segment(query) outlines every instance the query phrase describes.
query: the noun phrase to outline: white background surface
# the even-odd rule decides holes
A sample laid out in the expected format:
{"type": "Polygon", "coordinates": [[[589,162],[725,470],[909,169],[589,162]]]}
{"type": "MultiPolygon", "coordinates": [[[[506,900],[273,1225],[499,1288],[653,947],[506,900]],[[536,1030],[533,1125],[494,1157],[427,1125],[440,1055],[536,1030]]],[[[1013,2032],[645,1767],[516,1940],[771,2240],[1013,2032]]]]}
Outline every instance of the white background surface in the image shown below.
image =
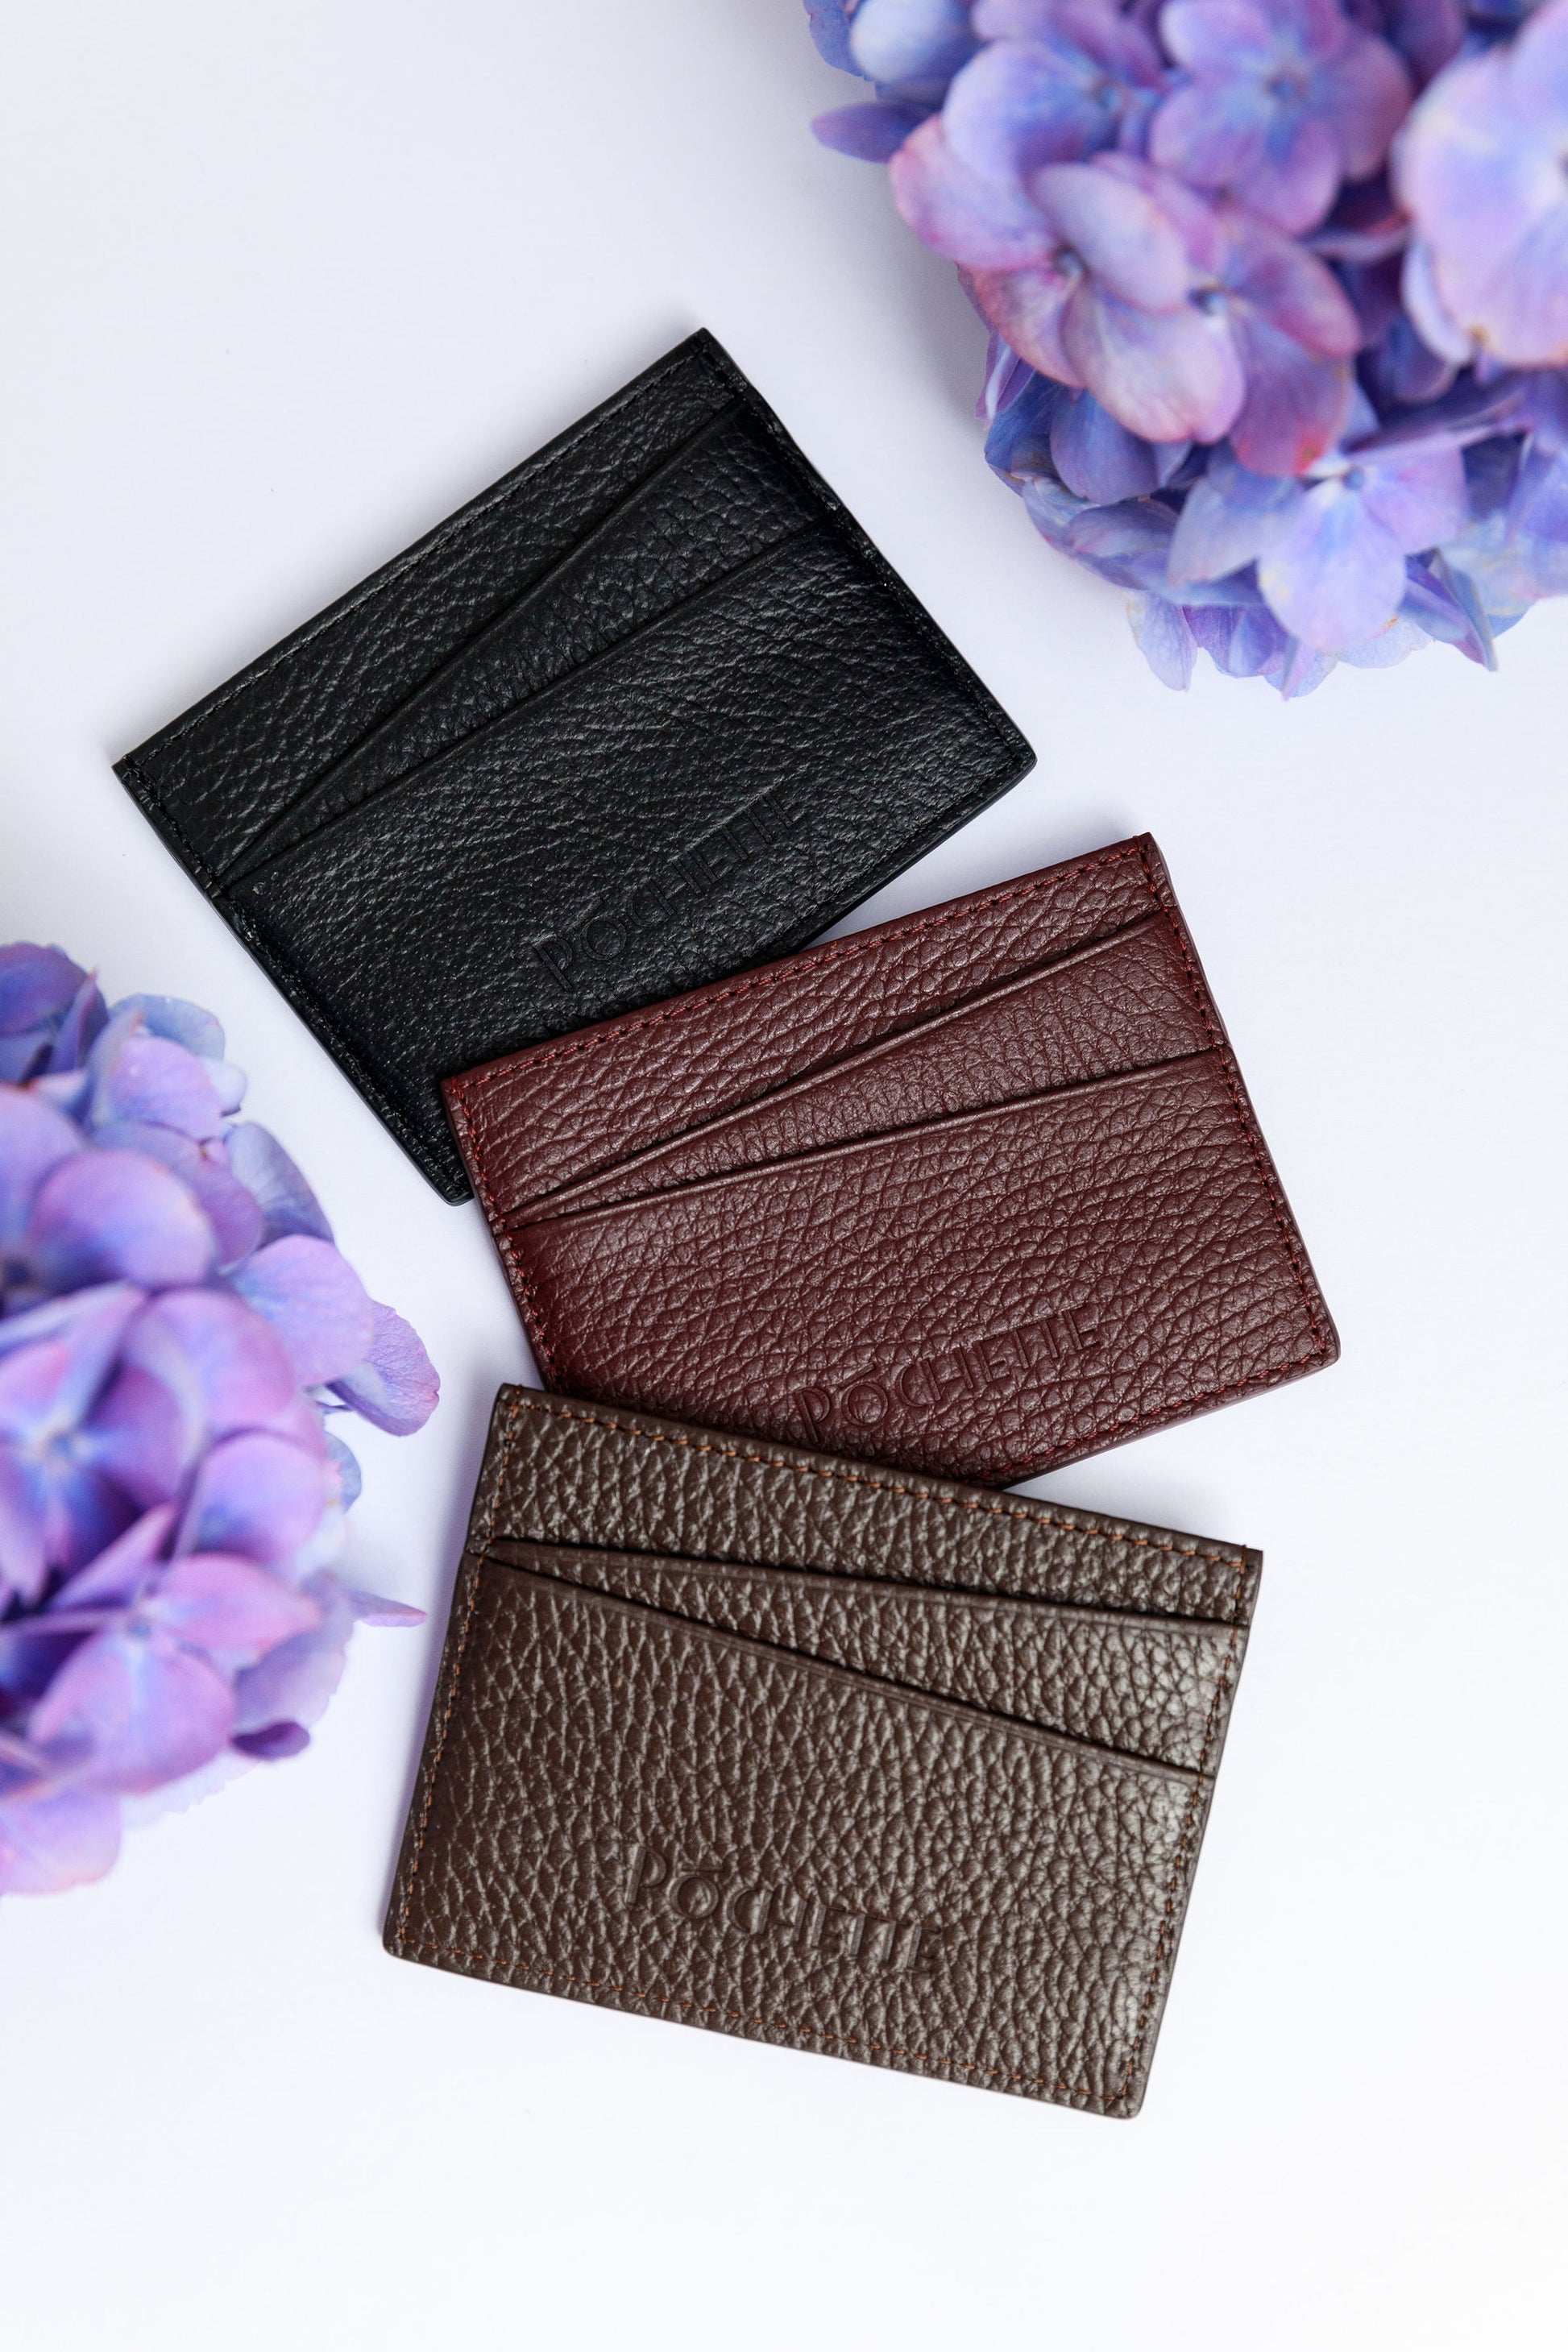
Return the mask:
{"type": "Polygon", "coordinates": [[[1435,649],[1392,675],[1342,673],[1300,707],[1205,672],[1184,699],[1154,684],[1131,645],[1118,598],[1050,555],[983,466],[969,407],[982,342],[951,275],[892,216],[881,175],[815,148],[807,116],[849,93],[812,52],[797,0],[3,0],[0,305],[0,936],[58,940],[118,992],[167,990],[217,1009],[262,1117],[305,1162],[370,1286],[415,1319],[444,1375],[441,1412],[414,1441],[365,1438],[355,1578],[429,1607],[425,1633],[361,1633],[346,1685],[309,1755],[140,1835],[103,1886],[0,1913],[0,2326],[13,2352],[412,2352],[412,2347],[1074,2347],[1074,2352],[1302,2352],[1561,2345],[1563,1894],[1564,608],[1546,609],[1507,639],[1500,678],[1435,649]],[[377,1935],[489,1398],[528,1359],[478,1211],[442,1206],[156,842],[108,763],[698,324],[714,329],[1039,748],[1038,773],[867,910],[881,918],[1148,827],[1163,845],[1342,1336],[1330,1373],[1078,1466],[1046,1491],[1264,1547],[1264,1594],[1145,2111],[1127,2126],[595,2011],[394,1964],[377,1935]]]}

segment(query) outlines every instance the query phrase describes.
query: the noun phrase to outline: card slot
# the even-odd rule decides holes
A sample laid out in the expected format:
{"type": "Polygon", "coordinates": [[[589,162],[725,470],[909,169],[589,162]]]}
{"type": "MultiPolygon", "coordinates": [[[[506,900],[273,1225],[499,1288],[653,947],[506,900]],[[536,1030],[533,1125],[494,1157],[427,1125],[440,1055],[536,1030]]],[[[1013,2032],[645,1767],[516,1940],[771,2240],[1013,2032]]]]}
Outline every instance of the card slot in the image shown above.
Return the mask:
{"type": "Polygon", "coordinates": [[[404,1957],[608,2006],[1126,2116],[1141,2102],[1211,1794],[1208,1777],[1103,1752],[581,1588],[476,1562],[460,1582],[437,1702],[387,1919],[387,1948],[404,1957]]]}
{"type": "Polygon", "coordinates": [[[510,1257],[534,1350],[552,1388],[663,1415],[1000,1486],[1316,1368],[1328,1347],[1263,1160],[1252,1150],[1224,1056],[1215,1049],[1165,1066],[700,1182],[628,1204],[531,1225],[507,1234],[510,1257]]]}
{"type": "Polygon", "coordinates": [[[224,870],[231,878],[439,751],[455,748],[477,729],[516,706],[531,664],[547,658],[550,604],[576,580],[574,600],[592,618],[583,625],[614,631],[616,606],[653,588],[667,611],[685,562],[700,566],[703,551],[692,544],[690,501],[705,511],[723,489],[731,533],[742,536],[748,510],[753,528],[771,516],[810,514],[805,493],[772,466],[745,404],[737,398],[687,434],[440,664],[271,815],[224,870]],[[661,526],[643,514],[659,490],[678,492],[684,479],[690,496],[661,526]],[[731,441],[727,470],[712,446],[725,436],[731,441]],[[610,556],[610,576],[595,581],[594,564],[610,556]],[[694,476],[693,462],[708,460],[694,476]]]}
{"type": "Polygon", "coordinates": [[[811,519],[614,640],[515,702],[504,711],[405,771],[348,807],[322,820],[310,831],[261,856],[247,856],[226,877],[230,889],[249,885],[304,850],[312,848],[446,770],[482,756],[488,748],[503,740],[510,730],[523,731],[542,710],[656,633],[687,619],[742,581],[771,565],[804,540],[821,535],[822,525],[811,519]]]}
{"type": "Polygon", "coordinates": [[[777,1164],[838,1143],[867,1139],[1183,1059],[1213,1044],[1182,950],[1167,916],[1155,914],[1091,944],[900,1024],[876,1041],[849,1051],[702,1125],[554,1191],[526,1210],[532,1223],[641,1198],[742,1167],[777,1164]]]}
{"type": "Polygon", "coordinates": [[[1091,1748],[1192,1769],[1205,1769],[1215,1695],[1237,1662],[1245,1636],[1238,1629],[1058,1604],[1017,1596],[948,1591],[884,1580],[605,1549],[501,1540],[488,1545],[489,1562],[554,1577],[871,1677],[915,1693],[952,1699],[1003,1719],[1057,1732],[1091,1748]]]}
{"type": "Polygon", "coordinates": [[[698,1203],[772,1177],[811,1179],[829,1170],[858,1165],[904,1147],[916,1156],[931,1142],[955,1137],[983,1137],[990,1126],[1026,1113],[1059,1107],[1064,1117],[1101,1102],[1116,1101],[1121,1090],[1217,1058],[1217,1048],[1207,1046],[1160,1062],[911,1122],[805,1149],[773,1159],[722,1169],[690,1181],[612,1201],[543,1215],[527,1214],[511,1223],[508,1230],[512,1244],[526,1246],[528,1235],[544,1237],[558,1230],[585,1232],[596,1224],[608,1231],[617,1219],[698,1203]]]}

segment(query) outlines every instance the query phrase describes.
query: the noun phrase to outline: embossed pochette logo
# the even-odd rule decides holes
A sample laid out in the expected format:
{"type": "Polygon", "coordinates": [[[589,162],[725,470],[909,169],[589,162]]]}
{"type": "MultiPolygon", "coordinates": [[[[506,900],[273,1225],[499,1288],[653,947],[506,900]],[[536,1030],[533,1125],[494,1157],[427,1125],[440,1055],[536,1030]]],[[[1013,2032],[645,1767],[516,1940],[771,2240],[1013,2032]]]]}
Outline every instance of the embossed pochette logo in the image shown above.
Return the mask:
{"type": "Polygon", "coordinates": [[[939,1355],[913,1358],[884,1375],[861,1377],[835,1390],[818,1384],[796,1390],[793,1401],[813,1443],[821,1444],[837,1429],[869,1433],[896,1414],[900,1401],[923,1413],[1016,1381],[1021,1374],[1046,1369],[1056,1370],[1079,1360],[1090,1345],[1094,1325],[1091,1312],[1081,1304],[950,1349],[939,1355]]]}
{"type": "Polygon", "coordinates": [[[640,936],[679,921],[693,906],[720,895],[748,865],[805,824],[811,810],[805,788],[784,785],[769,788],[731,815],[679,846],[672,847],[652,877],[619,899],[603,903],[584,921],[528,943],[534,959],[562,990],[570,991],[596,970],[614,966],[640,936]]]}
{"type": "Polygon", "coordinates": [[[759,1943],[770,1938],[816,1965],[832,1960],[886,1975],[931,1976],[953,1930],[938,1920],[886,1916],[793,1887],[753,1880],[740,1865],[691,1865],[646,1840],[634,1846],[621,1894],[626,1910],[655,1908],[694,1926],[705,1923],[759,1943]]]}

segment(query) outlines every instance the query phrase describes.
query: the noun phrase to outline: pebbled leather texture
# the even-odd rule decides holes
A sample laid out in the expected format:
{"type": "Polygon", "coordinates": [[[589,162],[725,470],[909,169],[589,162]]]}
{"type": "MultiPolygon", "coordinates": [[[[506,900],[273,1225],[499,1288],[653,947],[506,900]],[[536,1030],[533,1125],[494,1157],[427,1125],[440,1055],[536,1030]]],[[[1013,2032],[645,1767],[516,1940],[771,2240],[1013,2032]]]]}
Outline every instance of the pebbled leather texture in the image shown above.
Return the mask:
{"type": "Polygon", "coordinates": [[[1030,750],[711,336],[699,333],[333,606],[118,763],[118,772],[174,851],[446,1198],[468,1191],[439,1097],[440,1076],[787,950],[832,923],[1027,772],[1030,750]]]}
{"type": "Polygon", "coordinates": [[[455,1124],[545,1378],[563,1391],[941,1474],[1005,1485],[1332,1362],[1339,1344],[1156,848],[1146,835],[464,1075],[446,1088],[455,1124]]]}
{"type": "Polygon", "coordinates": [[[1120,2116],[1141,2105],[1253,1607],[1260,1562],[1255,1551],[942,1482],[905,1481],[832,1457],[514,1389],[499,1395],[385,1934],[395,1956],[572,1998],[1120,2116]]]}

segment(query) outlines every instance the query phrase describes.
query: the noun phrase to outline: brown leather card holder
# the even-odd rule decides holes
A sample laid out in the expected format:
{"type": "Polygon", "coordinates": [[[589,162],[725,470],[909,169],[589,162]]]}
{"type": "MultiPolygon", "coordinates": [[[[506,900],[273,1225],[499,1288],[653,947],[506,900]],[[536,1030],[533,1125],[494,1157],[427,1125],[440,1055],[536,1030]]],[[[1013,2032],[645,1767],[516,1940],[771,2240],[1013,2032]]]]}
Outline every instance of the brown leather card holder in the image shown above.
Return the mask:
{"type": "Polygon", "coordinates": [[[1146,835],[483,1067],[447,1085],[448,1108],[546,1379],[563,1391],[936,1473],[1006,1484],[1328,1364],[1339,1344],[1157,850],[1146,835]]]}
{"type": "Polygon", "coordinates": [[[1121,2116],[1141,2104],[1256,1594],[1258,1555],[1192,1537],[524,1391],[503,1389],[498,1402],[385,1934],[398,1957],[614,2008],[1121,2116]]]}

